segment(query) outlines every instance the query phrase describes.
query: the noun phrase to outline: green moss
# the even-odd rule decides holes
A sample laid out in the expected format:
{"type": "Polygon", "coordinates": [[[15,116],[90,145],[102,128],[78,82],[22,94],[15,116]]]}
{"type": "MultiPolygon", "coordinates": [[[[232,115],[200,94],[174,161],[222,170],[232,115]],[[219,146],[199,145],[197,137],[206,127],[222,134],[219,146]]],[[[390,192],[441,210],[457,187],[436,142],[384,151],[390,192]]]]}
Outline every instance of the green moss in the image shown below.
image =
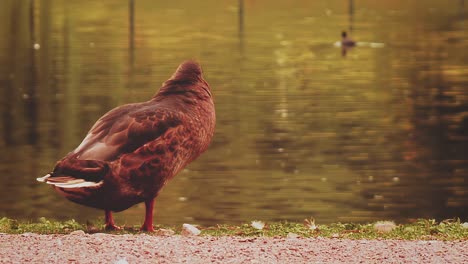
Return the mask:
{"type": "MultiPolygon", "coordinates": [[[[447,220],[440,222],[430,219],[420,219],[412,223],[397,225],[390,222],[391,229],[383,232],[376,228],[376,223],[359,224],[357,223],[336,223],[325,225],[316,225],[309,220],[305,224],[289,222],[282,222],[266,223],[262,229],[255,228],[249,223],[238,225],[219,225],[212,227],[200,228],[202,231],[202,235],[213,236],[241,236],[254,237],[258,236],[275,237],[285,237],[289,235],[301,237],[320,237],[337,238],[360,239],[389,239],[422,240],[436,239],[441,240],[468,240],[468,228],[466,223],[462,224],[459,219],[453,220],[447,220]]],[[[44,234],[66,234],[78,230],[82,230],[88,233],[105,232],[102,224],[96,225],[90,223],[84,224],[80,224],[73,220],[69,220],[64,222],[48,220],[44,218],[40,218],[38,222],[20,222],[12,219],[4,218],[0,218],[0,233],[19,234],[28,232],[44,234]]],[[[139,227],[126,227],[121,231],[115,231],[110,233],[117,234],[139,233],[139,227]]],[[[175,228],[173,227],[155,226],[156,229],[162,228],[174,230],[176,234],[180,233],[180,227],[175,228]]]]}
{"type": "Polygon", "coordinates": [[[48,220],[42,217],[38,221],[34,223],[24,222],[20,222],[16,220],[5,218],[0,218],[0,232],[7,233],[16,234],[30,232],[34,233],[47,234],[57,234],[55,233],[64,234],[69,233],[76,230],[84,230],[84,225],[77,223],[74,219],[63,222],[55,221],[48,220]]]}

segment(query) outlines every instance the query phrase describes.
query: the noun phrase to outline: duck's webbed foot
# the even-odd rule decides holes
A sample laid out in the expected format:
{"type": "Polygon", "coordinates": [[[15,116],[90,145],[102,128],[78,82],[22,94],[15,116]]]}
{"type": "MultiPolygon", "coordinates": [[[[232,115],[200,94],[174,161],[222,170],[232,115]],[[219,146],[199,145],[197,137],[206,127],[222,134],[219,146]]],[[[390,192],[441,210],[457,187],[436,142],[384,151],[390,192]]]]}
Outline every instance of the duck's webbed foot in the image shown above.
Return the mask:
{"type": "Polygon", "coordinates": [[[106,224],[105,226],[105,230],[108,231],[115,231],[122,230],[122,228],[114,224],[106,224]]]}
{"type": "Polygon", "coordinates": [[[154,230],[153,221],[153,212],[154,198],[147,201],[145,201],[145,220],[141,228],[140,227],[140,231],[152,232],[156,231],[154,230]]]}
{"type": "Polygon", "coordinates": [[[106,210],[105,213],[105,230],[110,231],[122,230],[122,228],[116,225],[115,224],[113,219],[112,212],[110,210],[106,210]]]}
{"type": "Polygon", "coordinates": [[[154,231],[154,227],[151,223],[150,225],[143,224],[141,228],[140,227],[140,231],[150,232],[154,232],[155,230],[154,231]]]}

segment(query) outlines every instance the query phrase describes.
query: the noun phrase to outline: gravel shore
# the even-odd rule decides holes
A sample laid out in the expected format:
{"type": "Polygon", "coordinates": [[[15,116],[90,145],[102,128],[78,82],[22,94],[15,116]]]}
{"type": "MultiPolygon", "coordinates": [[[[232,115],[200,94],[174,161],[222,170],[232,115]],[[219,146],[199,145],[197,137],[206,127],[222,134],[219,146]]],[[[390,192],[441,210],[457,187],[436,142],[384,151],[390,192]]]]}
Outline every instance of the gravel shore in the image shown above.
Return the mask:
{"type": "Polygon", "coordinates": [[[372,240],[358,240],[319,238],[278,238],[256,237],[231,237],[227,236],[219,237],[194,236],[190,237],[176,235],[170,236],[155,236],[144,234],[134,235],[86,234],[80,230],[68,235],[42,235],[30,233],[16,235],[0,234],[0,263],[114,263],[118,264],[133,263],[466,263],[468,259],[468,241],[434,241],[372,240]]]}

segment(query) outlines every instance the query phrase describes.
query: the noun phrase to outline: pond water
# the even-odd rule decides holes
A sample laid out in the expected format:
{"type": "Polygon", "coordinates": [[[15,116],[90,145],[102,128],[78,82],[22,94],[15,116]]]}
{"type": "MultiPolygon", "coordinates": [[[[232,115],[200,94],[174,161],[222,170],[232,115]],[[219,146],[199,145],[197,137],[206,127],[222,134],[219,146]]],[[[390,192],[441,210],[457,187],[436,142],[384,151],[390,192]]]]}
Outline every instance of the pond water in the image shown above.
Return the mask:
{"type": "MultiPolygon", "coordinates": [[[[253,220],[276,221],[280,220],[299,221],[313,216],[318,223],[345,221],[361,222],[388,219],[404,222],[419,217],[442,219],[456,217],[468,220],[468,37],[467,4],[462,1],[347,1],[211,0],[201,1],[177,0],[169,1],[137,0],[132,1],[50,0],[23,1],[3,0],[0,4],[0,194],[0,215],[25,220],[35,220],[40,217],[83,221],[103,217],[103,212],[72,203],[57,194],[49,187],[34,180],[53,169],[55,162],[78,145],[94,122],[104,113],[121,104],[148,100],[183,60],[193,58],[199,61],[214,92],[217,115],[216,135],[209,150],[177,176],[162,192],[156,201],[155,223],[178,224],[186,222],[204,225],[247,222],[253,220]],[[345,52],[335,44],[344,30],[359,43],[345,52]]],[[[119,224],[141,224],[145,207],[140,204],[114,216],[119,224]]]]}

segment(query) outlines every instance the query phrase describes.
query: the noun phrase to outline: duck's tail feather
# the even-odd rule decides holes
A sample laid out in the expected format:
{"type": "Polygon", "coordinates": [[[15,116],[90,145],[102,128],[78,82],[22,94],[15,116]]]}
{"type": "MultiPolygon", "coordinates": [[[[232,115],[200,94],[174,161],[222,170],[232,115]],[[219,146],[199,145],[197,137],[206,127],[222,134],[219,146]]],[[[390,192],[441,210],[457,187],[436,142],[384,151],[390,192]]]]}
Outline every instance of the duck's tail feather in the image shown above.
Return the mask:
{"type": "Polygon", "coordinates": [[[102,185],[103,183],[103,181],[97,182],[91,182],[82,180],[81,182],[77,182],[71,183],[68,182],[64,183],[49,183],[48,181],[48,184],[51,184],[57,187],[64,188],[73,188],[92,187],[98,187],[102,185]]]}
{"type": "Polygon", "coordinates": [[[39,182],[41,182],[45,183],[50,176],[51,178],[51,174],[50,173],[42,177],[38,178],[35,179],[39,182]]]}
{"type": "Polygon", "coordinates": [[[46,183],[61,188],[72,188],[97,187],[103,185],[105,176],[109,171],[109,167],[108,162],[97,160],[81,160],[76,158],[76,157],[72,155],[58,162],[53,171],[44,176],[36,179],[37,181],[46,183]]]}
{"type": "Polygon", "coordinates": [[[83,179],[79,179],[72,177],[66,176],[50,177],[52,176],[50,173],[42,177],[36,179],[37,181],[42,182],[62,188],[72,188],[93,187],[98,187],[102,185],[103,184],[103,180],[99,181],[100,182],[87,181],[83,179]]]}

